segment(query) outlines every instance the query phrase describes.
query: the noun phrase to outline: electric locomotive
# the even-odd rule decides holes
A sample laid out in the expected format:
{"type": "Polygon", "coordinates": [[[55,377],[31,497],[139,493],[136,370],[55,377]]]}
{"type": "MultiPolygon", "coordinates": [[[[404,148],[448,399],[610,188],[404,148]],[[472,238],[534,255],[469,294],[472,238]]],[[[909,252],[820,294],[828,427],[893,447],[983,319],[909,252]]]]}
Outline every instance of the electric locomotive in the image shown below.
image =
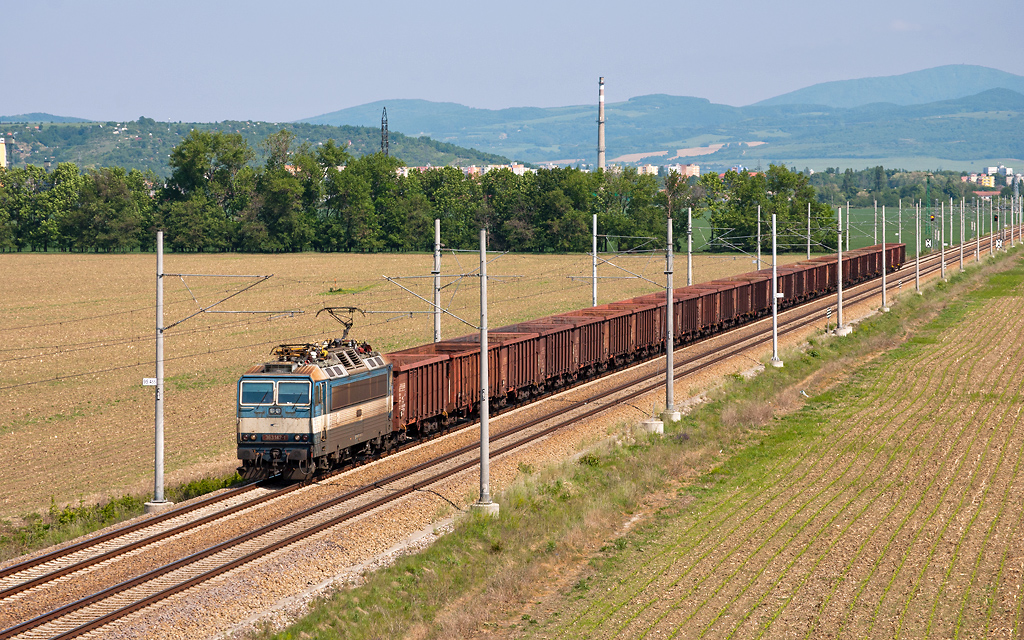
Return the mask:
{"type": "Polygon", "coordinates": [[[237,386],[237,454],[242,466],[238,469],[245,478],[257,478],[281,474],[288,479],[304,479],[318,471],[374,454],[392,446],[392,365],[368,344],[336,339],[311,344],[281,345],[271,350],[275,359],[252,367],[241,376],[237,386]]]}

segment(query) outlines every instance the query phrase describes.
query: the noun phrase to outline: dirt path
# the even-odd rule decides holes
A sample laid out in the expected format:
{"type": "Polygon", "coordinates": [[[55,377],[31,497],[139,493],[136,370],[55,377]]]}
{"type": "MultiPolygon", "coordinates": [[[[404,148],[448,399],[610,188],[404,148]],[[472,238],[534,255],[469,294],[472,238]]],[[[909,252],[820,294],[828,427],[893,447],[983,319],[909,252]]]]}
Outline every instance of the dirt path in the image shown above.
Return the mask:
{"type": "Polygon", "coordinates": [[[1024,370],[1024,289],[1019,286],[991,295],[972,296],[972,303],[864,369],[842,388],[817,396],[802,410],[779,421],[763,445],[763,465],[725,465],[695,502],[687,493],[625,539],[625,549],[595,558],[580,580],[532,605],[534,623],[513,633],[538,637],[632,638],[1009,637],[1020,636],[1022,571],[1020,495],[1024,494],[1024,428],[1021,423],[1024,370]]]}

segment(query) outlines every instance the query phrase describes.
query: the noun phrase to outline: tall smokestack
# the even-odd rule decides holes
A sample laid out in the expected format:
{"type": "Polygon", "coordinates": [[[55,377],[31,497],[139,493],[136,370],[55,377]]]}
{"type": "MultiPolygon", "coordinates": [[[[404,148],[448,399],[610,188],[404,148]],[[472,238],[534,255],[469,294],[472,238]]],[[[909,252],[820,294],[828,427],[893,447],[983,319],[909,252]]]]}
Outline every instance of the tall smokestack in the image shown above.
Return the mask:
{"type": "Polygon", "coordinates": [[[599,83],[599,97],[598,140],[598,169],[604,170],[605,166],[605,132],[604,128],[605,122],[604,108],[605,104],[604,83],[604,78],[600,76],[599,83]]]}

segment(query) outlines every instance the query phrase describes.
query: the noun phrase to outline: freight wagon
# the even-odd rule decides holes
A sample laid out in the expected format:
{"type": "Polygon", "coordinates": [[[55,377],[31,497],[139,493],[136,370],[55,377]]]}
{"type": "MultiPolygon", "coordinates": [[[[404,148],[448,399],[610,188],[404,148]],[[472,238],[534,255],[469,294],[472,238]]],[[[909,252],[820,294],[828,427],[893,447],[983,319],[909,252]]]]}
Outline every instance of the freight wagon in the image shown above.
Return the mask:
{"type": "MultiPolygon", "coordinates": [[[[375,456],[399,444],[475,418],[481,402],[479,335],[471,334],[382,355],[368,345],[342,340],[306,345],[281,345],[273,351],[274,360],[250,368],[238,382],[237,431],[240,472],[249,477],[278,473],[304,478],[322,469],[375,456]]],[[[495,410],[528,402],[549,391],[560,389],[665,351],[666,295],[662,292],[493,329],[488,332],[488,401],[495,410]]],[[[675,348],[771,313],[771,270],[760,271],[675,289],[672,302],[675,348]]],[[[841,270],[835,257],[825,256],[777,268],[781,309],[833,292],[842,276],[844,288],[881,275],[883,268],[893,272],[905,263],[905,245],[889,243],[845,252],[841,270]]]]}

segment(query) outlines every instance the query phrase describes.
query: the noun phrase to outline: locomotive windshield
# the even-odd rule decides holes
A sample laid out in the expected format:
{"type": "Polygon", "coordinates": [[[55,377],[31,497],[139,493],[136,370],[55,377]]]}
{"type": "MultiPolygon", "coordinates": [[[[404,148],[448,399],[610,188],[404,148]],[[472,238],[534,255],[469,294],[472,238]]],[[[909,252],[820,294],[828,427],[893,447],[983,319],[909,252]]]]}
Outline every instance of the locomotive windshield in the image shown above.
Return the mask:
{"type": "Polygon", "coordinates": [[[244,381],[241,386],[241,404],[273,404],[274,398],[274,383],[269,381],[244,381]]]}
{"type": "Polygon", "coordinates": [[[267,405],[271,404],[286,405],[310,405],[310,383],[305,381],[281,381],[277,382],[269,381],[257,381],[247,380],[242,382],[240,404],[245,405],[267,405]],[[277,389],[275,402],[275,384],[277,389]]]}
{"type": "Polygon", "coordinates": [[[285,405],[291,404],[300,405],[310,404],[310,384],[307,382],[282,382],[278,382],[278,404],[285,405]]]}

